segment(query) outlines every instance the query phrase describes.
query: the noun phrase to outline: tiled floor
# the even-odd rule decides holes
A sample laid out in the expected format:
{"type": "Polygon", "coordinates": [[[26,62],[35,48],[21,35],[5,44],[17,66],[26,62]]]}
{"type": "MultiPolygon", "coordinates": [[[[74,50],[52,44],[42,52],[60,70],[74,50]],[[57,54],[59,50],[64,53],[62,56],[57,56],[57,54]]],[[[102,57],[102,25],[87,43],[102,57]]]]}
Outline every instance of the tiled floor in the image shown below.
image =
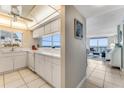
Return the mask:
{"type": "Polygon", "coordinates": [[[50,88],[52,87],[37,75],[28,69],[24,69],[22,70],[21,70],[5,74],[0,75],[0,88],[50,88]]]}
{"type": "Polygon", "coordinates": [[[83,87],[92,88],[123,88],[124,86],[124,72],[123,72],[116,68],[112,68],[109,63],[110,62],[104,62],[96,60],[90,59],[88,59],[87,75],[87,78],[83,85],[83,87]]]}

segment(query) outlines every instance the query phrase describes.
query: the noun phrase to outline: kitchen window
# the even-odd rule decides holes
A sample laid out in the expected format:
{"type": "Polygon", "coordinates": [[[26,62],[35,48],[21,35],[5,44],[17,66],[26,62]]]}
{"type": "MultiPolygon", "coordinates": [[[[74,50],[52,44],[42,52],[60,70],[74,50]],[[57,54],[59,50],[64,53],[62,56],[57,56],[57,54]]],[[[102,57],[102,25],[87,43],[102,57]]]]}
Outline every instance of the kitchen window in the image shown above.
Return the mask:
{"type": "Polygon", "coordinates": [[[40,43],[42,44],[39,44],[43,47],[47,47],[60,48],[60,33],[56,33],[48,35],[42,37],[40,43]]]}
{"type": "Polygon", "coordinates": [[[23,33],[19,32],[12,32],[1,30],[0,31],[0,43],[1,47],[21,47],[22,45],[22,43],[23,33]]]}

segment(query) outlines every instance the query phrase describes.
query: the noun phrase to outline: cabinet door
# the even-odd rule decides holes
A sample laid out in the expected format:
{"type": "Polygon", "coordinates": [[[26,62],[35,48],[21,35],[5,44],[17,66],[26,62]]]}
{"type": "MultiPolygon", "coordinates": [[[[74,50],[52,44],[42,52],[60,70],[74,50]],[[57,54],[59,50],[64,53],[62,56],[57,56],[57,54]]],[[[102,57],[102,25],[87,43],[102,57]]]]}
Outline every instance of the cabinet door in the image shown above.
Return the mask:
{"type": "Polygon", "coordinates": [[[41,68],[39,67],[41,67],[40,62],[41,55],[37,54],[35,54],[35,72],[40,75],[41,68]]]}
{"type": "Polygon", "coordinates": [[[53,61],[57,63],[53,63],[52,66],[52,82],[53,86],[57,87],[61,87],[61,65],[58,63],[57,62],[61,60],[57,59],[54,58],[53,61]]]}
{"type": "Polygon", "coordinates": [[[45,79],[50,83],[52,83],[52,75],[51,77],[52,73],[52,57],[46,56],[45,57],[45,79]]]}
{"type": "Polygon", "coordinates": [[[23,68],[21,67],[26,67],[27,66],[26,61],[27,63],[27,55],[16,55],[18,56],[14,56],[14,69],[23,68]]]}
{"type": "Polygon", "coordinates": [[[44,27],[41,27],[39,30],[40,37],[41,36],[45,35],[44,34],[44,27]]]}
{"type": "Polygon", "coordinates": [[[33,53],[29,53],[28,56],[28,67],[32,70],[34,71],[34,54],[33,53]]]}
{"type": "Polygon", "coordinates": [[[45,71],[46,73],[45,67],[46,69],[45,62],[44,55],[41,55],[40,58],[40,76],[44,78],[45,80],[45,71]]]}
{"type": "Polygon", "coordinates": [[[1,57],[0,60],[0,73],[3,72],[13,70],[13,60],[12,56],[10,57],[1,57]]]}
{"type": "Polygon", "coordinates": [[[51,32],[60,32],[60,19],[58,19],[54,21],[51,23],[51,32]]]}
{"type": "Polygon", "coordinates": [[[34,30],[33,33],[33,38],[38,38],[39,36],[38,30],[34,30]]]}
{"type": "Polygon", "coordinates": [[[46,25],[45,26],[45,34],[47,34],[51,33],[51,23],[50,23],[46,25]]]}

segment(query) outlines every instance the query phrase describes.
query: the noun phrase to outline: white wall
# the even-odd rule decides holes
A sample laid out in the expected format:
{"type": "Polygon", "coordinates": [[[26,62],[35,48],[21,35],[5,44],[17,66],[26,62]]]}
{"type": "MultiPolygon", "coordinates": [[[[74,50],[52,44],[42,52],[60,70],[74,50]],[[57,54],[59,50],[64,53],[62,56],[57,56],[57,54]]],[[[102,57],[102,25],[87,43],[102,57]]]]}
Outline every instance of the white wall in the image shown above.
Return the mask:
{"type": "Polygon", "coordinates": [[[65,58],[65,87],[77,87],[77,86],[85,76],[86,74],[86,19],[82,16],[80,14],[74,7],[75,6],[65,6],[65,37],[64,35],[65,39],[65,56],[64,54],[65,58]],[[84,36],[82,40],[75,39],[74,36],[74,20],[75,18],[81,22],[82,24],[83,22],[83,36],[84,36]]]}

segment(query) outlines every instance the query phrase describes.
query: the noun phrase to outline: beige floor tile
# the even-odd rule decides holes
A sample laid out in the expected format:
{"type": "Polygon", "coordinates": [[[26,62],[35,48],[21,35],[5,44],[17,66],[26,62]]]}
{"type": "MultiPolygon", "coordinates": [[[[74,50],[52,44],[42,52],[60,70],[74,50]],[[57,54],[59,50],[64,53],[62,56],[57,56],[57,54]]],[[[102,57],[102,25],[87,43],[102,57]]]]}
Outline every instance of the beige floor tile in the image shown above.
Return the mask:
{"type": "Polygon", "coordinates": [[[14,88],[24,84],[24,82],[20,76],[18,72],[14,72],[6,74],[4,76],[5,83],[5,87],[9,87],[7,88],[11,87],[9,88],[14,88]]]}
{"type": "Polygon", "coordinates": [[[88,78],[88,81],[97,86],[98,87],[103,87],[103,82],[104,80],[91,76],[88,78]]]}
{"type": "Polygon", "coordinates": [[[95,59],[95,61],[90,59],[90,65],[94,63],[96,65],[95,69],[91,74],[88,79],[89,79],[89,81],[93,84],[97,86],[99,85],[99,87],[103,87],[101,86],[102,84],[102,80],[105,79],[103,82],[104,86],[104,87],[108,88],[107,87],[113,88],[111,87],[124,87],[124,72],[122,72],[118,69],[116,68],[112,68],[110,64],[108,63],[110,62],[105,62],[107,63],[100,61],[96,61],[95,59]]]}
{"type": "Polygon", "coordinates": [[[39,78],[40,79],[37,79],[27,84],[28,87],[31,88],[38,88],[42,86],[44,83],[45,85],[45,81],[39,78]]]}
{"type": "Polygon", "coordinates": [[[87,80],[86,80],[82,86],[82,88],[98,88],[96,85],[91,82],[87,80]]]}
{"type": "Polygon", "coordinates": [[[120,70],[119,69],[115,69],[110,67],[107,67],[106,70],[106,72],[114,74],[116,74],[120,75],[120,70]]]}
{"type": "Polygon", "coordinates": [[[3,76],[4,75],[0,75],[0,88],[4,88],[3,76]]]}
{"type": "Polygon", "coordinates": [[[25,84],[18,87],[19,88],[27,88],[27,86],[25,84]]]}
{"type": "Polygon", "coordinates": [[[94,77],[104,80],[105,76],[105,71],[98,70],[94,70],[90,76],[93,77],[94,77]]]}
{"type": "Polygon", "coordinates": [[[111,74],[112,75],[106,75],[105,77],[105,81],[116,85],[121,86],[123,87],[124,85],[124,80],[122,80],[120,76],[111,74]]]}
{"type": "Polygon", "coordinates": [[[42,85],[41,88],[53,88],[48,84],[46,83],[42,85]]]}
{"type": "Polygon", "coordinates": [[[20,76],[18,72],[16,70],[15,72],[11,72],[6,74],[4,74],[5,79],[12,78],[10,77],[15,78],[20,78],[20,76]]]}
{"type": "Polygon", "coordinates": [[[17,80],[7,83],[5,83],[5,87],[8,88],[14,88],[19,87],[19,86],[24,84],[23,80],[19,79],[21,80],[17,80]]]}
{"type": "Polygon", "coordinates": [[[113,73],[109,73],[107,71],[105,77],[108,78],[112,79],[116,79],[120,80],[121,78],[120,74],[113,73]]]}
{"type": "Polygon", "coordinates": [[[114,83],[104,82],[104,88],[123,88],[119,85],[113,84],[114,83]]]}
{"type": "Polygon", "coordinates": [[[28,83],[34,80],[39,78],[39,76],[27,69],[19,71],[21,75],[25,81],[27,83],[28,83]]]}
{"type": "Polygon", "coordinates": [[[106,69],[106,67],[105,66],[97,65],[95,69],[105,71],[106,69]]]}

